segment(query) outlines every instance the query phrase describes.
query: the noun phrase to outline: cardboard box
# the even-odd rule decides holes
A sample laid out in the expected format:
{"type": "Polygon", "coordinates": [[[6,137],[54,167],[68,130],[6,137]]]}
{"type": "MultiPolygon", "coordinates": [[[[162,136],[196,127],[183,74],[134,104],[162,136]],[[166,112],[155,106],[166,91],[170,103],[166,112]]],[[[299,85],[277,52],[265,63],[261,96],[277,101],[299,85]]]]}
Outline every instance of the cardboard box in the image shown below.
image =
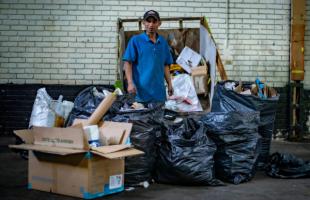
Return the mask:
{"type": "Polygon", "coordinates": [[[192,68],[192,70],[191,75],[193,79],[195,89],[197,94],[207,94],[208,90],[207,88],[208,82],[208,75],[207,66],[200,66],[192,68]]]}
{"type": "MultiPolygon", "coordinates": [[[[14,133],[23,140],[26,144],[14,145],[10,145],[11,148],[29,150],[28,171],[28,188],[33,189],[89,199],[103,196],[114,193],[120,192],[124,190],[124,157],[143,154],[143,152],[133,148],[127,144],[114,145],[90,148],[87,142],[82,128],[75,127],[63,128],[55,128],[35,127],[32,129],[14,131],[14,133]]],[[[113,122],[112,126],[124,127],[128,131],[129,123],[121,123],[113,122]]],[[[123,141],[127,140],[130,134],[125,134],[123,141]]]]}

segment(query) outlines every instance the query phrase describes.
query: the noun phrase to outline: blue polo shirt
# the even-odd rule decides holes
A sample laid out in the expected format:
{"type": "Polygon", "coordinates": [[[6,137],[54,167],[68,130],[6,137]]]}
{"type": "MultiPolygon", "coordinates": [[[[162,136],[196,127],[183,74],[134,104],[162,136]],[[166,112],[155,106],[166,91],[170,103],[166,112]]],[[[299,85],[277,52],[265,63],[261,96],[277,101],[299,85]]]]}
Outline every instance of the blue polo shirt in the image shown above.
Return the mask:
{"type": "Polygon", "coordinates": [[[123,61],[128,61],[132,63],[133,77],[133,81],[137,91],[136,98],[137,102],[164,102],[166,99],[166,91],[164,81],[164,70],[165,66],[173,63],[173,60],[169,50],[168,42],[161,36],[157,34],[157,39],[155,43],[152,42],[145,32],[142,33],[134,36],[130,39],[123,57],[123,61]]]}

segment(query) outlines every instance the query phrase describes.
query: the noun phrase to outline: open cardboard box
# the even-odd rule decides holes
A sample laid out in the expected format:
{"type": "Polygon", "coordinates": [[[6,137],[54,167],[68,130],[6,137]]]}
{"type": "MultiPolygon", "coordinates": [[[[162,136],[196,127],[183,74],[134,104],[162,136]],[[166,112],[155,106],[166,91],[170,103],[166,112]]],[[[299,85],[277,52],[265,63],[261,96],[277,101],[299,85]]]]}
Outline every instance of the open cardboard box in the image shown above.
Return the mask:
{"type": "Polygon", "coordinates": [[[26,144],[14,145],[8,145],[12,148],[29,150],[28,173],[28,188],[83,198],[90,199],[122,191],[124,190],[124,157],[133,156],[143,154],[143,152],[133,148],[129,144],[125,144],[128,140],[132,125],[131,123],[104,122],[99,129],[109,128],[105,130],[120,132],[125,132],[122,144],[98,147],[89,147],[82,127],[55,128],[37,127],[33,127],[33,129],[19,130],[13,132],[23,140],[26,144]]]}

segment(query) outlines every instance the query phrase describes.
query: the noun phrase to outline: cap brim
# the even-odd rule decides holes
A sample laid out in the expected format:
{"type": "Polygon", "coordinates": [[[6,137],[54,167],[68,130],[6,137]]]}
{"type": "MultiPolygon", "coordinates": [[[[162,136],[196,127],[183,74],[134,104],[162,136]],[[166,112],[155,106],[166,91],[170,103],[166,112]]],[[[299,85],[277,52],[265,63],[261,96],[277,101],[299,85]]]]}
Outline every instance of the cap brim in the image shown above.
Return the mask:
{"type": "Polygon", "coordinates": [[[160,20],[157,16],[153,15],[149,15],[145,17],[144,20],[146,20],[151,17],[158,21],[160,21],[160,20]]]}

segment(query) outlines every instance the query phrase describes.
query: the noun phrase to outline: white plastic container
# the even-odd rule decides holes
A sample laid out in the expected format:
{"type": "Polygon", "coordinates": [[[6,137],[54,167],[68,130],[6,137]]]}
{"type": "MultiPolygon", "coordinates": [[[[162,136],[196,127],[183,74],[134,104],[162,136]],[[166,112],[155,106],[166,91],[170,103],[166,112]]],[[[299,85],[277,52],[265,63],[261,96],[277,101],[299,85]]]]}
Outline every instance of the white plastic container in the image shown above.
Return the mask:
{"type": "Polygon", "coordinates": [[[85,133],[87,137],[89,145],[92,147],[98,147],[102,145],[100,145],[99,136],[99,129],[97,125],[91,125],[83,127],[85,133]]]}

